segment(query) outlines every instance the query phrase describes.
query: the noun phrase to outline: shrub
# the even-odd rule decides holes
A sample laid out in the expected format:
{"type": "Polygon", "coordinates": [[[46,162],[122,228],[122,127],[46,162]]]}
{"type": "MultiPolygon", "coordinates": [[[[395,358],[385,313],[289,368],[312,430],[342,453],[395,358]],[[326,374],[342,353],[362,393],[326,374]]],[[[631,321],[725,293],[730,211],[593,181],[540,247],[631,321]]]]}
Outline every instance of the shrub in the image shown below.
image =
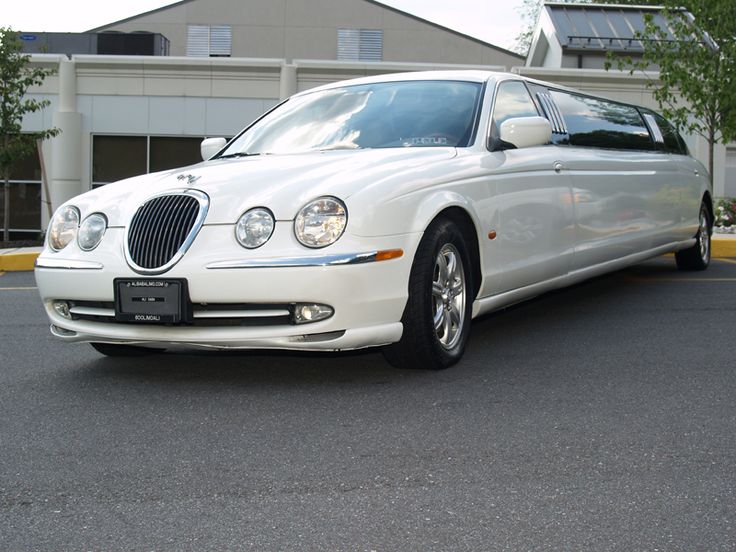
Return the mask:
{"type": "Polygon", "coordinates": [[[726,228],[736,227],[736,198],[724,198],[717,200],[714,214],[715,218],[714,225],[726,228]]]}

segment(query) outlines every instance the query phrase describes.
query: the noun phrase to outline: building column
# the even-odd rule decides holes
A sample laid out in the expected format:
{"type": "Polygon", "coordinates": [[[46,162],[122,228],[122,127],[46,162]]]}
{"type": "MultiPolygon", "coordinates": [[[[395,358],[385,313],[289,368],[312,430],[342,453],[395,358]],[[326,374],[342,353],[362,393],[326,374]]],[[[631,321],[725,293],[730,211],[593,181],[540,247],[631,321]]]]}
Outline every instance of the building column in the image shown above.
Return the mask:
{"type": "Polygon", "coordinates": [[[50,200],[54,211],[63,203],[82,192],[81,179],[82,170],[81,163],[81,149],[82,115],[77,110],[76,101],[77,85],[76,67],[74,61],[64,58],[60,61],[58,77],[59,86],[58,93],[58,108],[52,117],[52,124],[61,131],[59,135],[51,140],[51,164],[47,169],[48,173],[50,200]]]}
{"type": "Polygon", "coordinates": [[[281,65],[280,82],[280,100],[282,101],[296,93],[298,88],[297,67],[295,64],[284,63],[281,65]]]}

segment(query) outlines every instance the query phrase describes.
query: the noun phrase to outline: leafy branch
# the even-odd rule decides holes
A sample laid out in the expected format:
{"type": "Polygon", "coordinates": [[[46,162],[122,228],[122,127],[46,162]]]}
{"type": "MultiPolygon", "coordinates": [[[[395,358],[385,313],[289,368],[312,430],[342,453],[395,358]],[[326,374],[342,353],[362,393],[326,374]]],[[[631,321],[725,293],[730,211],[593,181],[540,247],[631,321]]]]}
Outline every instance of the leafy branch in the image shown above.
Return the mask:
{"type": "Polygon", "coordinates": [[[60,131],[54,128],[32,133],[22,133],[22,122],[25,115],[38,111],[49,105],[49,100],[39,100],[25,97],[31,87],[41,85],[45,78],[55,73],[53,69],[29,66],[31,56],[22,52],[22,44],[17,33],[8,28],[0,27],[0,144],[0,174],[4,182],[4,240],[9,241],[10,195],[10,173],[17,160],[34,152],[38,140],[42,140],[58,135],[60,131]]]}

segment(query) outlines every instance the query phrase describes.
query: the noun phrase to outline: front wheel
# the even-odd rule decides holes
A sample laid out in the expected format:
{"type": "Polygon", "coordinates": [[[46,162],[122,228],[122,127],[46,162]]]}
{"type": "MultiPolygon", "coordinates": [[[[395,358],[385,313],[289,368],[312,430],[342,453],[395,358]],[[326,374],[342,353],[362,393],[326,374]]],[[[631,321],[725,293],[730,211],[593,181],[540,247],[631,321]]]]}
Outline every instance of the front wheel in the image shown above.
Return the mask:
{"type": "Polygon", "coordinates": [[[701,203],[699,218],[699,225],[696,237],[696,243],[690,248],[679,251],[675,253],[676,264],[678,269],[689,271],[704,270],[709,266],[711,255],[711,233],[712,229],[709,211],[705,203],[701,203]]]}
{"type": "Polygon", "coordinates": [[[472,274],[468,253],[462,234],[455,224],[448,220],[438,220],[430,225],[420,243],[413,263],[409,281],[409,297],[402,317],[403,333],[400,341],[383,349],[384,355],[391,365],[402,368],[431,369],[444,369],[458,362],[463,354],[469,333],[473,295],[472,274]]]}

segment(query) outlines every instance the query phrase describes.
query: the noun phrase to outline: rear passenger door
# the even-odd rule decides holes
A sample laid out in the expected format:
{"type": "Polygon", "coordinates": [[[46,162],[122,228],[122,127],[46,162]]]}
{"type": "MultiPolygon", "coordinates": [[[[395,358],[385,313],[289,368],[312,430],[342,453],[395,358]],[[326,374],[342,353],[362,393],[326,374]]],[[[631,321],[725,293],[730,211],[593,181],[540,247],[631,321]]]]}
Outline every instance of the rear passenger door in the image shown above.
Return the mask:
{"type": "Polygon", "coordinates": [[[657,193],[653,210],[658,219],[658,231],[654,238],[654,246],[663,245],[691,238],[697,225],[701,199],[701,178],[708,178],[703,169],[689,154],[684,141],[675,128],[662,116],[649,110],[639,109],[651,131],[657,150],[671,161],[666,182],[657,193]]]}
{"type": "Polygon", "coordinates": [[[564,91],[550,90],[549,95],[563,118],[567,133],[566,142],[567,150],[562,169],[571,179],[576,225],[575,248],[573,270],[580,269],[624,257],[654,247],[654,238],[670,221],[658,211],[659,199],[673,178],[670,159],[655,149],[654,143],[639,111],[633,106],[564,91]]]}

